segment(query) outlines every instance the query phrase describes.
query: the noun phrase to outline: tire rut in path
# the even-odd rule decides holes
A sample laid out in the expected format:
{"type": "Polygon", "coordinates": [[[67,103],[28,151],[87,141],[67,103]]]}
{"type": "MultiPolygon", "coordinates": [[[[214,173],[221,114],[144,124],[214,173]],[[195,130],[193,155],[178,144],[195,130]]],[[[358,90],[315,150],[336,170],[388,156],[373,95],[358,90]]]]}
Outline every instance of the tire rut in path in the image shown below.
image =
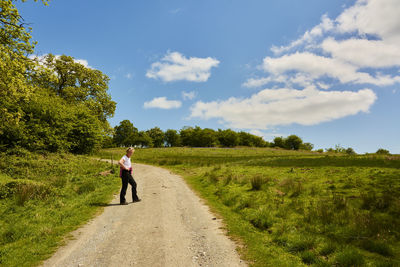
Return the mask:
{"type": "MultiPolygon", "coordinates": [[[[138,194],[142,201],[123,206],[119,205],[119,194],[115,196],[112,202],[105,208],[103,213],[81,228],[72,233],[74,238],[56,252],[51,258],[44,262],[43,266],[177,266],[247,266],[245,262],[240,259],[235,249],[235,244],[225,236],[221,229],[222,225],[220,219],[215,219],[207,207],[188,187],[180,176],[172,174],[167,170],[152,166],[141,164],[134,164],[134,177],[138,185],[138,194]]],[[[130,185],[127,192],[127,201],[131,202],[130,185]]]]}

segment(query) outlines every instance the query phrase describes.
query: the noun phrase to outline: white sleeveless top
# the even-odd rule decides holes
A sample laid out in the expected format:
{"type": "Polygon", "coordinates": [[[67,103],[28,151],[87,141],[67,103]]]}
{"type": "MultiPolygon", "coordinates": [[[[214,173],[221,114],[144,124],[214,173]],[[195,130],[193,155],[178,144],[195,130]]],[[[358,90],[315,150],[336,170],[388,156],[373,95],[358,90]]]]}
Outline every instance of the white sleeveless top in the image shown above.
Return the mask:
{"type": "Polygon", "coordinates": [[[123,159],[124,164],[123,162],[123,164],[126,168],[130,169],[131,167],[131,159],[125,155],[120,159],[123,159]]]}

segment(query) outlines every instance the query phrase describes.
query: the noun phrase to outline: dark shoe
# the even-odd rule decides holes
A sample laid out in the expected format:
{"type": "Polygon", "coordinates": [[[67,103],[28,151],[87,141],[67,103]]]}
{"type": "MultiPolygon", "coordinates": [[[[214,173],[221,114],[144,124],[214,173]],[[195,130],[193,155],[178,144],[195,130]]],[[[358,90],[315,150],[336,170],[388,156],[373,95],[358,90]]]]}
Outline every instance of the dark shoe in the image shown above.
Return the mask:
{"type": "Polygon", "coordinates": [[[138,199],[132,201],[132,203],[139,202],[142,200],[138,198],[138,199]]]}
{"type": "Polygon", "coordinates": [[[126,202],[121,202],[120,205],[128,205],[128,202],[124,201],[126,202]]]}

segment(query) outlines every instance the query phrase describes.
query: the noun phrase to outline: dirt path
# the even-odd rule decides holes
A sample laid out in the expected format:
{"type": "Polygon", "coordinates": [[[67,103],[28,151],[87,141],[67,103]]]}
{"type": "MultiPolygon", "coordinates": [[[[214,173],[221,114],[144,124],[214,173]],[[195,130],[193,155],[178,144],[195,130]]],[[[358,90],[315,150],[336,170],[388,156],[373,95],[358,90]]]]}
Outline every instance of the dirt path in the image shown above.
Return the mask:
{"type": "Polygon", "coordinates": [[[48,260],[44,262],[44,266],[154,266],[247,266],[240,259],[235,250],[235,244],[224,235],[221,229],[221,221],[213,216],[201,201],[187,186],[180,176],[172,174],[167,170],[148,165],[134,164],[134,177],[138,185],[138,194],[142,201],[138,203],[131,203],[130,185],[128,188],[127,199],[131,204],[124,206],[118,205],[120,195],[116,195],[111,204],[105,208],[103,213],[84,226],[73,233],[75,239],[68,242],[66,246],[62,247],[48,260]]]}

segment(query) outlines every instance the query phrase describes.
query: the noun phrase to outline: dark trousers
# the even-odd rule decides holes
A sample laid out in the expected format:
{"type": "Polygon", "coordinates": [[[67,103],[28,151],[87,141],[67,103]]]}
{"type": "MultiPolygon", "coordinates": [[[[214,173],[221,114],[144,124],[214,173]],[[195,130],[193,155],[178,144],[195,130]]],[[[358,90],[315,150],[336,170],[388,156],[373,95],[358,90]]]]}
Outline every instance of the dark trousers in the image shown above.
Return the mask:
{"type": "Polygon", "coordinates": [[[137,185],[135,181],[129,171],[125,170],[123,170],[121,180],[122,178],[122,186],[120,194],[120,203],[124,203],[126,201],[125,197],[128,185],[128,183],[131,185],[132,189],[132,201],[135,201],[139,199],[137,195],[137,189],[136,191],[137,185]]]}

